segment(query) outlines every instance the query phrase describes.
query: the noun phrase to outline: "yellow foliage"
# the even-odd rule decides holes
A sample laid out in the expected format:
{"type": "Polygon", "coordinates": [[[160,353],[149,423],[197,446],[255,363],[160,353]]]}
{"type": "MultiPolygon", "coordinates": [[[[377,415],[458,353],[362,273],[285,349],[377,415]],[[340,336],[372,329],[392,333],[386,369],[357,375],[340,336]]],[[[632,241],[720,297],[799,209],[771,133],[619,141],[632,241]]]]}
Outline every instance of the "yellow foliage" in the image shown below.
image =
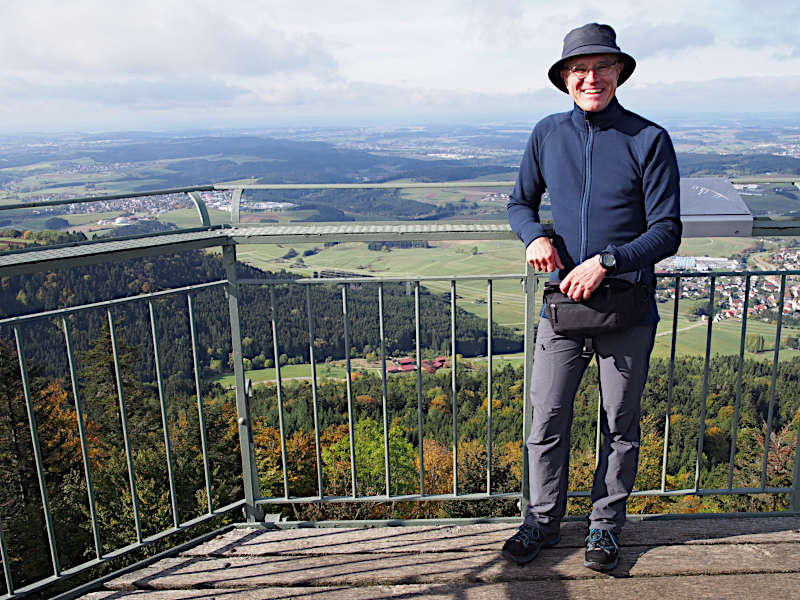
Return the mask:
{"type": "Polygon", "coordinates": [[[718,412],[718,419],[727,419],[732,417],[734,412],[734,407],[730,405],[727,405],[720,408],[718,412]]]}
{"type": "Polygon", "coordinates": [[[521,485],[522,477],[522,459],[523,445],[519,442],[506,442],[499,450],[499,454],[498,458],[499,464],[502,468],[508,467],[511,473],[513,480],[517,482],[517,487],[521,485]]]}
{"type": "Polygon", "coordinates": [[[372,396],[364,394],[365,395],[357,395],[355,398],[357,404],[364,407],[375,407],[378,403],[372,396]]]}
{"type": "MultiPolygon", "coordinates": [[[[452,492],[452,452],[450,448],[432,439],[424,439],[424,460],[425,472],[424,476],[425,490],[427,494],[443,494],[452,492]]],[[[417,456],[415,463],[419,469],[419,460],[417,456]]]]}
{"type": "MultiPolygon", "coordinates": [[[[493,411],[502,408],[502,403],[499,398],[495,396],[492,400],[492,407],[493,411]]],[[[485,412],[488,405],[488,397],[484,397],[482,402],[481,407],[485,412]]]]}
{"type": "Polygon", "coordinates": [[[435,396],[431,402],[430,406],[430,410],[435,410],[446,414],[450,413],[449,399],[444,393],[440,393],[435,396]]]}

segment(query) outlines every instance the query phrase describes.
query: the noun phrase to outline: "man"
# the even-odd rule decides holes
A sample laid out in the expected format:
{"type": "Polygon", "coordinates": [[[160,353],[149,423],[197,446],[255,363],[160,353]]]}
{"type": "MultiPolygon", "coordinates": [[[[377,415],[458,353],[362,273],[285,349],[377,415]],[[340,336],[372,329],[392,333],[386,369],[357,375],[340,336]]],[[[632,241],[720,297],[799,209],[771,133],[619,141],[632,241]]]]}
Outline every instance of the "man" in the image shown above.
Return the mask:
{"type": "MultiPolygon", "coordinates": [[[[634,279],[649,284],[654,280],[654,263],[676,252],[680,241],[679,175],[673,147],[668,134],[660,127],[621,107],[615,90],[629,78],[637,63],[617,47],[615,31],[609,26],[591,23],[567,33],[561,58],[549,70],[550,81],[574,100],[573,111],[547,116],[535,126],[525,150],[516,184],[507,206],[510,225],[526,247],[526,260],[535,270],[549,272],[564,294],[576,301],[588,299],[606,277],[634,279]],[[540,199],[547,189],[554,217],[552,241],[539,222],[540,199]]],[[[625,521],[626,504],[636,477],[640,435],[640,398],[646,379],[658,316],[652,289],[643,317],[628,329],[586,337],[557,335],[544,313],[538,328],[531,385],[532,425],[528,442],[530,501],[521,529],[503,545],[502,555],[521,565],[535,558],[541,547],[554,546],[560,539],[560,522],[566,511],[571,424],[574,397],[582,376],[594,353],[598,355],[603,405],[601,428],[604,438],[591,492],[592,503],[584,565],[595,570],[612,570],[619,561],[618,535],[625,521]]]]}

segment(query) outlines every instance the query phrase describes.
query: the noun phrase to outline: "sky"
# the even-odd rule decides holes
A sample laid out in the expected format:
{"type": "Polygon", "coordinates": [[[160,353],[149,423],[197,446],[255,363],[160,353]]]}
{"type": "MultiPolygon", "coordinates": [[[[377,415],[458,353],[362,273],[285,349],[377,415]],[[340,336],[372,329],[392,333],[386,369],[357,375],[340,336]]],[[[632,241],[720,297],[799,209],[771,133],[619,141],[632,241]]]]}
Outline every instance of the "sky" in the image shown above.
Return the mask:
{"type": "Polygon", "coordinates": [[[533,0],[203,0],[0,0],[0,131],[95,131],[204,127],[215,128],[281,126],[533,122],[547,113],[570,109],[571,101],[548,81],[546,71],[560,56],[565,33],[587,22],[610,23],[616,30],[619,47],[637,59],[636,72],[617,92],[622,105],[643,115],[800,113],[800,3],[796,0],[672,0],[667,10],[662,2],[621,0],[560,2],[533,0]]]}

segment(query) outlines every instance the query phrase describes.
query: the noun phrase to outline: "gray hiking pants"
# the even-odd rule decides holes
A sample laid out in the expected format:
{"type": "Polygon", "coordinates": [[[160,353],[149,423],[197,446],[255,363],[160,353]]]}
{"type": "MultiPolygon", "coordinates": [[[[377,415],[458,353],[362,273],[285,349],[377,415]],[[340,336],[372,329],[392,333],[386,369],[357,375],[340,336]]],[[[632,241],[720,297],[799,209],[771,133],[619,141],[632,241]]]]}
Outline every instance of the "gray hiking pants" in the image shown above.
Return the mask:
{"type": "MultiPolygon", "coordinates": [[[[599,462],[595,472],[591,494],[593,509],[589,526],[618,533],[626,521],[626,503],[634,484],[638,465],[640,434],[640,401],[649,366],[649,356],[653,347],[656,325],[642,325],[619,332],[594,336],[594,349],[599,357],[603,408],[601,420],[602,439],[599,462]]],[[[542,317],[538,328],[531,384],[532,424],[527,446],[529,462],[530,501],[524,522],[540,526],[546,533],[557,532],[566,510],[571,429],[574,398],[583,374],[591,359],[583,353],[584,340],[555,334],[548,319],[542,317]]]]}

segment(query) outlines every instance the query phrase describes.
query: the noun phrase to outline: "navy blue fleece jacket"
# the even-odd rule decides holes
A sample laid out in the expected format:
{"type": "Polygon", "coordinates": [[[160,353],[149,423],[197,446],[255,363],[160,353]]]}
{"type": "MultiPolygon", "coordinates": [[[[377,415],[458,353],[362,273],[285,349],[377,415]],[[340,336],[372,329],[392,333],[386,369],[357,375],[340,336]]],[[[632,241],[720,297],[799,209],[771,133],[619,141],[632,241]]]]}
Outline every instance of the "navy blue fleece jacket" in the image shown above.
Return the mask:
{"type": "MultiPolygon", "coordinates": [[[[526,247],[536,238],[546,235],[539,218],[539,210],[542,194],[548,190],[553,218],[553,242],[565,267],[557,275],[560,280],[576,265],[603,251],[612,252],[616,260],[615,275],[640,271],[644,282],[652,282],[655,263],[677,251],[681,237],[679,178],[677,163],[671,140],[663,128],[625,109],[613,98],[608,107],[600,112],[585,112],[575,105],[572,111],[548,116],[537,123],[527,143],[515,187],[506,206],[511,227],[526,247]]],[[[648,322],[657,322],[658,316],[654,301],[648,322]]]]}

